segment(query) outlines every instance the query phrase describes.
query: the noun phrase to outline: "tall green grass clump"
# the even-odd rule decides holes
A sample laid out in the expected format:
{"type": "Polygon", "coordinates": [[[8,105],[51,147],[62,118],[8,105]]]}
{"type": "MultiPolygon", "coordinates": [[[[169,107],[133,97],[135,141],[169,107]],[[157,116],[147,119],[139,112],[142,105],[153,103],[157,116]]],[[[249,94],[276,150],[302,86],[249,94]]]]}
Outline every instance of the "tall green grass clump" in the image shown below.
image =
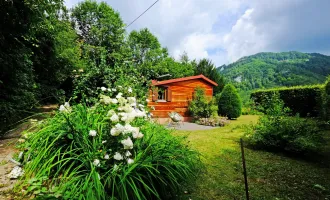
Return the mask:
{"type": "Polygon", "coordinates": [[[184,186],[192,181],[198,172],[200,167],[199,154],[188,147],[183,138],[173,136],[168,129],[149,120],[143,105],[139,103],[134,97],[130,97],[133,89],[120,87],[113,90],[101,87],[100,101],[91,108],[82,103],[72,107],[67,103],[61,106],[60,110],[55,116],[39,125],[35,131],[26,134],[26,140],[22,146],[26,150],[23,163],[25,172],[21,186],[25,188],[28,195],[34,194],[41,199],[45,198],[98,200],[105,199],[118,199],[122,200],[129,199],[174,199],[184,186]]]}

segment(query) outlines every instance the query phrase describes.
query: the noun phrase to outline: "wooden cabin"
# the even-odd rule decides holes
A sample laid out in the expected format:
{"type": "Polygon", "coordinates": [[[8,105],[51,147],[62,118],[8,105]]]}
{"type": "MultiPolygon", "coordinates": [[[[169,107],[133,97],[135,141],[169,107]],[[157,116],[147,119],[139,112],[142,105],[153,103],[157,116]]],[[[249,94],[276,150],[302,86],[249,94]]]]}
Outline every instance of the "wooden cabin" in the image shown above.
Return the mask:
{"type": "Polygon", "coordinates": [[[192,119],[189,115],[188,108],[188,104],[192,99],[194,94],[194,90],[197,86],[205,89],[205,94],[211,98],[213,95],[213,87],[218,85],[215,82],[207,78],[203,75],[196,75],[198,76],[193,76],[162,81],[152,81],[152,88],[149,93],[149,98],[148,107],[152,108],[151,113],[153,114],[153,118],[158,118],[160,122],[164,122],[169,119],[168,112],[174,111],[180,114],[184,117],[185,121],[189,121],[192,119]]]}

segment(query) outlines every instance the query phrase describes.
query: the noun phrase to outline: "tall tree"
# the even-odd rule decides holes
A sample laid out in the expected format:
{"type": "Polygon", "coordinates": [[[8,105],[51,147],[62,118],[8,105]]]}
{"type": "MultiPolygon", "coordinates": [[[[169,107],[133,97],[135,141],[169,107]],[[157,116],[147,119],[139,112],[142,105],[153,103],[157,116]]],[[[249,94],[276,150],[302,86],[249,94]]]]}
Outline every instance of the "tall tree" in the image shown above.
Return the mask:
{"type": "Polygon", "coordinates": [[[165,78],[178,78],[182,77],[191,76],[194,74],[194,70],[192,65],[189,63],[187,63],[187,64],[176,61],[175,59],[171,57],[168,57],[164,59],[158,64],[152,68],[152,71],[156,73],[157,76],[162,75],[169,74],[170,76],[165,78]]]}
{"type": "Polygon", "coordinates": [[[132,52],[132,57],[136,64],[141,64],[145,62],[150,62],[155,63],[158,61],[163,59],[163,58],[168,56],[168,53],[166,48],[162,48],[160,42],[159,44],[158,38],[151,33],[147,28],[145,28],[138,31],[132,31],[129,35],[128,40],[128,44],[132,52]]]}
{"type": "Polygon", "coordinates": [[[168,56],[168,52],[166,48],[161,47],[157,37],[152,34],[147,28],[145,28],[138,31],[133,31],[129,34],[127,42],[130,52],[130,60],[132,60],[137,69],[148,78],[151,79],[156,78],[157,74],[155,72],[159,70],[155,70],[156,66],[161,62],[168,56]]]}
{"type": "Polygon", "coordinates": [[[188,64],[189,62],[189,58],[187,52],[184,51],[182,54],[181,56],[180,54],[180,59],[179,59],[181,63],[188,64]]]}
{"type": "Polygon", "coordinates": [[[87,0],[80,3],[72,9],[71,18],[72,25],[74,26],[85,45],[88,45],[82,49],[84,54],[89,55],[91,59],[100,59],[100,56],[103,50],[105,50],[107,54],[107,64],[114,64],[116,60],[122,59],[121,50],[122,52],[122,46],[124,42],[124,35],[125,31],[124,26],[125,26],[120,16],[121,15],[104,2],[98,3],[95,1],[87,0]]]}
{"type": "Polygon", "coordinates": [[[212,61],[204,58],[205,59],[201,59],[197,64],[194,60],[193,62],[195,67],[195,75],[203,74],[205,76],[214,81],[218,84],[218,86],[214,88],[214,95],[221,92],[224,86],[224,79],[216,68],[212,61]]]}

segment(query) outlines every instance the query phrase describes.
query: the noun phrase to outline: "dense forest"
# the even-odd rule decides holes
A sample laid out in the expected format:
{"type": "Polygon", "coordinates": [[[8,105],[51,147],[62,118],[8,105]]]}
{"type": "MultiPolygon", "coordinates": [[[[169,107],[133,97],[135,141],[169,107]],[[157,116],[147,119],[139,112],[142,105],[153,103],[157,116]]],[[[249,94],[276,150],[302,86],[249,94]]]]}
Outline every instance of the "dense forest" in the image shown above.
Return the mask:
{"type": "Polygon", "coordinates": [[[202,74],[217,82],[219,86],[215,89],[216,93],[221,91],[224,84],[222,78],[211,61],[206,59],[198,61],[189,59],[185,52],[178,61],[170,56],[166,47],[162,46],[156,36],[151,33],[147,28],[128,32],[120,14],[104,2],[99,3],[95,1],[86,0],[69,9],[65,7],[62,0],[37,1],[33,0],[12,0],[0,2],[0,42],[0,133],[5,131],[14,126],[17,121],[34,114],[36,106],[51,103],[62,103],[72,97],[71,101],[82,99],[84,95],[92,97],[97,87],[123,85],[134,82],[136,86],[136,90],[141,92],[136,96],[142,96],[146,94],[150,80],[155,79],[164,74],[170,74],[166,77],[174,78],[202,74]]]}
{"type": "Polygon", "coordinates": [[[293,52],[271,53],[260,53],[250,56],[244,57],[233,63],[228,65],[224,65],[218,68],[219,72],[224,75],[225,79],[229,82],[231,82],[242,91],[249,91],[255,89],[271,88],[281,86],[287,86],[306,85],[323,83],[328,75],[330,74],[330,56],[326,56],[318,53],[304,53],[291,51],[293,52]]]}

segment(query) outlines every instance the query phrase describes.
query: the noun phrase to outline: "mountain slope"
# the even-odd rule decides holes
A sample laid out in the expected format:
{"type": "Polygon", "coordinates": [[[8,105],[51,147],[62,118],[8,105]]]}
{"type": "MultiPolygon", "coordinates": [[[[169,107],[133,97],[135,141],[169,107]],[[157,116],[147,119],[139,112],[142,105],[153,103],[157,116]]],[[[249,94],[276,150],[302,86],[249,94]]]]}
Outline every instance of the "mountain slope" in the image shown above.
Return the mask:
{"type": "Polygon", "coordinates": [[[224,65],[218,68],[221,74],[223,74],[227,81],[232,83],[242,91],[247,91],[260,88],[269,88],[281,86],[287,86],[304,85],[321,83],[325,81],[326,76],[330,74],[330,56],[326,56],[318,53],[302,53],[291,51],[293,52],[273,53],[260,53],[250,56],[244,57],[233,63],[228,65],[224,65]]]}

